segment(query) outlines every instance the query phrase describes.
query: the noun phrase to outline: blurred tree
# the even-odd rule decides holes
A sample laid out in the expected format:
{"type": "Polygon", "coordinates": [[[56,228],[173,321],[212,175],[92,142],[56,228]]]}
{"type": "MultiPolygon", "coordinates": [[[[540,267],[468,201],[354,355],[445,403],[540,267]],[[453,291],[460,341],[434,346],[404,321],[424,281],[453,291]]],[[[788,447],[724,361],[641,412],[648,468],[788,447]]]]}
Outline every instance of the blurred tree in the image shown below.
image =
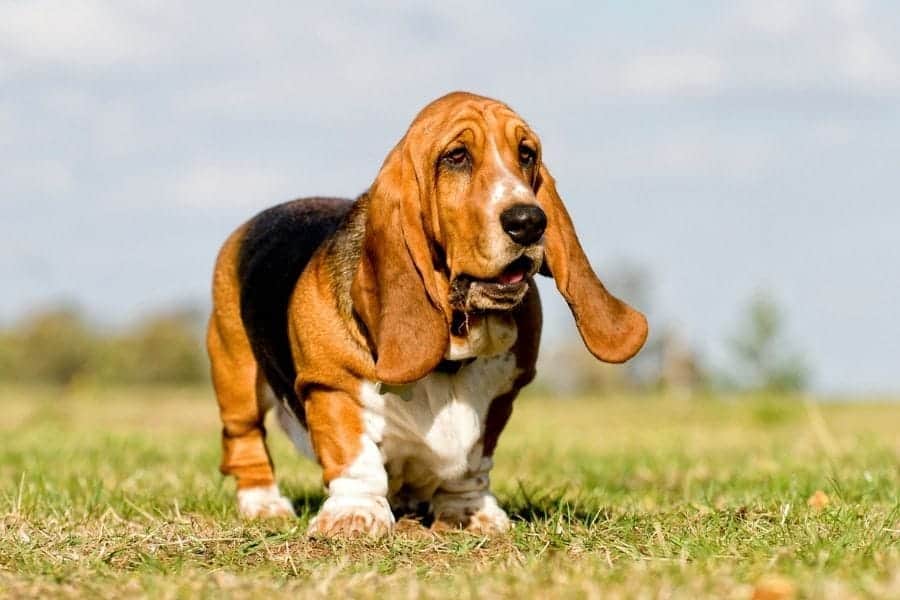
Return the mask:
{"type": "Polygon", "coordinates": [[[80,381],[156,384],[184,384],[205,381],[208,376],[208,364],[203,344],[204,315],[199,310],[187,308],[152,314],[141,319],[125,331],[111,331],[89,324],[78,311],[70,307],[60,307],[37,312],[22,319],[12,327],[0,333],[0,381],[36,382],[65,385],[80,381]]]}
{"type": "Polygon", "coordinates": [[[651,327],[647,342],[638,354],[624,365],[628,388],[646,390],[666,389],[681,394],[688,394],[706,385],[708,378],[699,354],[674,321],[658,312],[653,299],[655,286],[652,274],[645,266],[629,261],[621,261],[610,270],[605,280],[614,294],[645,314],[651,327]]]}
{"type": "Polygon", "coordinates": [[[733,374],[726,374],[726,379],[731,385],[745,389],[759,389],[778,392],[799,391],[808,386],[809,370],[802,356],[790,348],[784,338],[784,317],[776,304],[768,295],[758,294],[748,305],[744,319],[737,333],[728,342],[733,355],[735,370],[733,374]]]}
{"type": "Polygon", "coordinates": [[[538,386],[563,394],[587,394],[617,391],[644,391],[664,388],[680,393],[689,393],[706,384],[706,374],[698,354],[677,329],[655,311],[652,300],[653,292],[653,279],[649,270],[640,264],[628,261],[621,261],[608,269],[598,270],[610,291],[645,314],[650,324],[650,337],[642,350],[624,365],[610,365],[596,360],[585,348],[567,315],[556,327],[567,332],[563,339],[549,346],[541,354],[542,365],[538,370],[538,386]]]}
{"type": "Polygon", "coordinates": [[[610,292],[643,313],[647,317],[650,327],[650,333],[647,341],[639,353],[622,366],[616,367],[596,362],[594,358],[588,357],[593,362],[583,363],[582,367],[588,372],[588,379],[602,371],[609,375],[603,379],[608,380],[615,373],[618,383],[611,382],[605,387],[626,387],[632,389],[651,389],[657,387],[660,379],[661,351],[660,334],[663,330],[652,300],[654,293],[654,284],[652,274],[646,266],[629,260],[619,260],[606,271],[598,270],[610,292]]]}
{"type": "Polygon", "coordinates": [[[694,392],[707,386],[709,382],[707,372],[699,355],[686,339],[676,328],[671,326],[661,333],[655,345],[658,349],[659,360],[658,369],[658,387],[679,396],[689,396],[694,392]]]}
{"type": "Polygon", "coordinates": [[[546,389],[555,394],[566,395],[576,395],[599,394],[636,389],[637,384],[622,365],[614,365],[600,362],[591,355],[578,337],[569,337],[563,342],[558,342],[540,355],[541,365],[538,369],[538,379],[536,387],[546,389]]]}
{"type": "Polygon", "coordinates": [[[103,363],[103,379],[132,383],[163,383],[182,384],[202,381],[207,378],[208,365],[198,323],[200,319],[197,310],[182,309],[148,315],[139,321],[133,329],[107,341],[108,354],[103,363]]]}
{"type": "Polygon", "coordinates": [[[66,385],[83,376],[89,371],[92,358],[95,354],[97,341],[79,311],[72,307],[60,307],[35,313],[24,318],[14,329],[3,336],[3,375],[12,380],[37,381],[66,385]]]}

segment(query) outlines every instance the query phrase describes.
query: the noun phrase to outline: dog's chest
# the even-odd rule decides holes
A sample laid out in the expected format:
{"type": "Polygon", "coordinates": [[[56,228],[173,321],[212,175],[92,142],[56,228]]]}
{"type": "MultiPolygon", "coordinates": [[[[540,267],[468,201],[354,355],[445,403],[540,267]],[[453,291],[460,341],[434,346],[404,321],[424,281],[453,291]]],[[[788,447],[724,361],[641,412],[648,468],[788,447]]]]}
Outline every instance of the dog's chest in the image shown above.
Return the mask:
{"type": "Polygon", "coordinates": [[[392,488],[402,485],[415,489],[424,489],[440,482],[460,478],[473,465],[477,465],[481,458],[481,444],[487,412],[493,399],[511,389],[518,372],[514,355],[508,352],[492,357],[479,357],[453,374],[435,372],[412,384],[400,388],[365,382],[360,396],[364,409],[364,421],[367,433],[379,446],[382,451],[392,488]]]}

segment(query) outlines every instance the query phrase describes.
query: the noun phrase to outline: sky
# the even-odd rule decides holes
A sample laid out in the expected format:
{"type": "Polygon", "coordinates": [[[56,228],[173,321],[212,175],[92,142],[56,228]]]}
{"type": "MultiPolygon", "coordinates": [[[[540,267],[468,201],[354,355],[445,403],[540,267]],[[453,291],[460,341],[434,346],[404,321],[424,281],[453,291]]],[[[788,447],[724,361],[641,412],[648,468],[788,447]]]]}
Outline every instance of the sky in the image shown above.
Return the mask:
{"type": "MultiPolygon", "coordinates": [[[[451,90],[466,90],[501,99],[519,112],[542,137],[544,155],[600,277],[638,268],[653,282],[644,300],[654,328],[673,327],[713,365],[727,360],[726,339],[737,330],[749,299],[764,291],[783,308],[790,344],[808,358],[816,390],[838,393],[900,392],[900,35],[900,5],[891,1],[829,0],[556,3],[344,3],[208,2],[0,0],[0,324],[58,302],[74,302],[99,321],[117,325],[166,305],[208,302],[210,272],[218,247],[231,230],[261,208],[298,196],[319,194],[355,196],[371,184],[382,161],[421,106],[451,90]]],[[[572,328],[552,285],[542,284],[548,340],[569,335],[572,328]]]]}

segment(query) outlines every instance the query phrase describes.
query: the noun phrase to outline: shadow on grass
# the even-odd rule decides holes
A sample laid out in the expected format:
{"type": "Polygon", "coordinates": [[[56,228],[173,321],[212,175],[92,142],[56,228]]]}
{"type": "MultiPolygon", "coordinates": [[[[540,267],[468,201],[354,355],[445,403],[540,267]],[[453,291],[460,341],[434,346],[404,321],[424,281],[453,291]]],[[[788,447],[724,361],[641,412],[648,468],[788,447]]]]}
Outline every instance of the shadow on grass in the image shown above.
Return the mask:
{"type": "Polygon", "coordinates": [[[294,490],[288,496],[290,499],[295,512],[299,516],[313,516],[318,512],[327,497],[324,490],[320,489],[294,490]]]}
{"type": "MultiPolygon", "coordinates": [[[[327,497],[323,489],[314,490],[292,490],[288,495],[295,512],[300,517],[305,516],[311,518],[319,512],[327,497]]],[[[419,522],[425,527],[430,527],[434,520],[427,502],[423,502],[414,507],[392,508],[392,512],[398,521],[402,518],[419,522]]]]}
{"type": "MultiPolygon", "coordinates": [[[[530,492],[520,485],[518,494],[511,497],[503,497],[499,498],[501,504],[507,512],[511,520],[533,523],[544,522],[562,517],[566,522],[588,526],[613,518],[613,512],[608,507],[592,506],[590,502],[571,498],[565,489],[547,491],[538,493],[530,492]]],[[[323,489],[299,489],[289,494],[294,509],[298,516],[312,517],[320,510],[327,497],[323,489]]],[[[417,521],[428,528],[434,520],[428,503],[423,502],[412,508],[394,509],[394,516],[398,519],[405,518],[417,521]]]]}
{"type": "Polygon", "coordinates": [[[614,513],[607,507],[597,506],[588,501],[583,501],[569,497],[566,489],[545,491],[540,493],[530,492],[520,484],[518,494],[502,503],[511,519],[532,523],[544,522],[562,517],[568,523],[579,524],[589,527],[597,523],[611,519],[614,513]]]}

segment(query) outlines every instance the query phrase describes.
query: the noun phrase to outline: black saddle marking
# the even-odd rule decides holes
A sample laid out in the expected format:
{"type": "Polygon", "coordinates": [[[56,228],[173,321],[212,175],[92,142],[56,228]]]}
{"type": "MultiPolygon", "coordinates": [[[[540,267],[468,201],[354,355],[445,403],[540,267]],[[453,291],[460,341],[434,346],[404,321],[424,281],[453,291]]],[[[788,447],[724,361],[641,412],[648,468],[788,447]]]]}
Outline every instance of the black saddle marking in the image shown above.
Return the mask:
{"type": "Polygon", "coordinates": [[[237,270],[240,287],[240,305],[241,317],[255,357],[268,383],[278,397],[288,401],[300,420],[305,426],[305,414],[294,389],[296,373],[288,338],[288,305],[297,281],[315,252],[338,228],[353,204],[351,200],[336,198],[303,198],[278,205],[261,212],[250,221],[239,251],[237,270]]]}

